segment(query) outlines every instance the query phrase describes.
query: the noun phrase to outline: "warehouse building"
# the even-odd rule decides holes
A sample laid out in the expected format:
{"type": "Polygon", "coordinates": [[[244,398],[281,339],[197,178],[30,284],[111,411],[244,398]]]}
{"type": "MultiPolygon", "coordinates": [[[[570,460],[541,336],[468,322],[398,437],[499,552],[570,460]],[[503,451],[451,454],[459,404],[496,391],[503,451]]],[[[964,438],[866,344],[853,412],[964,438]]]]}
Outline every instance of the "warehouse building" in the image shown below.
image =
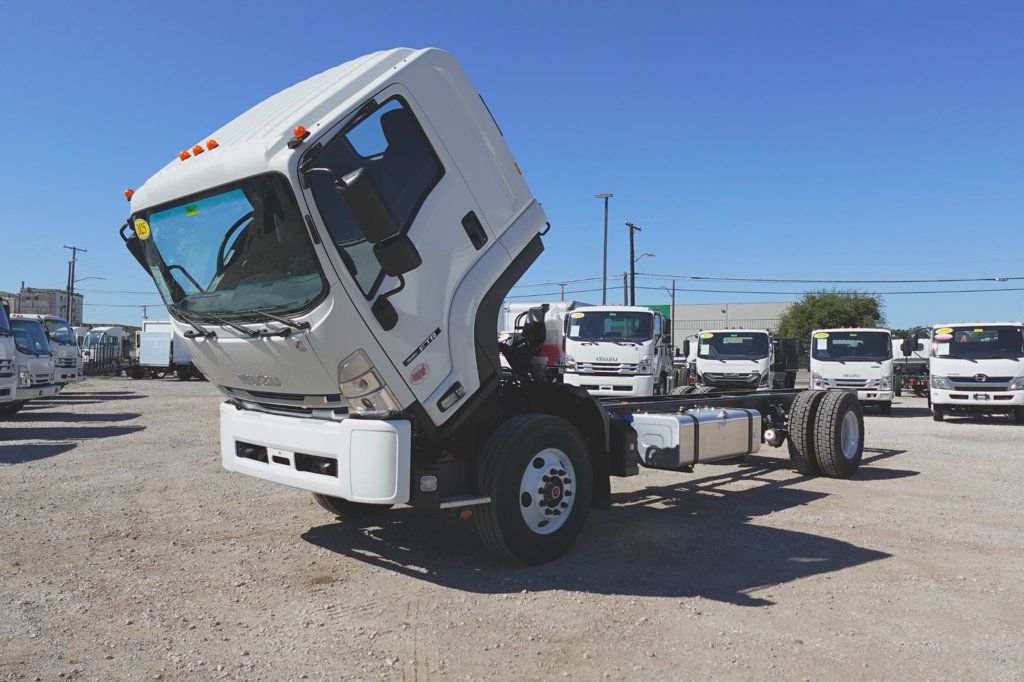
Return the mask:
{"type": "MultiPolygon", "coordinates": [[[[52,289],[28,287],[22,286],[20,292],[16,293],[0,292],[0,297],[9,301],[11,312],[16,313],[52,315],[65,317],[67,313],[67,292],[63,289],[52,289]]],[[[80,294],[74,294],[70,323],[74,325],[82,325],[84,297],[80,294]]]]}

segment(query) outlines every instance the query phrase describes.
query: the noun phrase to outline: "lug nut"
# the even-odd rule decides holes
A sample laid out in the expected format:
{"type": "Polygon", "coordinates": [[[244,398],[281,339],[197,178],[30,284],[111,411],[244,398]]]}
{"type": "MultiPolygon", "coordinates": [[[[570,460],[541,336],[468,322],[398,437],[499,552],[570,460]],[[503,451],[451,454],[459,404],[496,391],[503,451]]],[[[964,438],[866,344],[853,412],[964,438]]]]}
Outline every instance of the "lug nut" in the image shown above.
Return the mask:
{"type": "Polygon", "coordinates": [[[566,474],[565,470],[561,470],[561,468],[558,472],[558,475],[563,476],[566,474]]]}
{"type": "Polygon", "coordinates": [[[560,505],[561,508],[564,509],[568,507],[568,503],[564,502],[563,501],[560,505]]]}
{"type": "Polygon", "coordinates": [[[557,475],[558,471],[557,469],[553,468],[551,470],[550,468],[549,474],[553,476],[556,475],[557,475]]]}
{"type": "Polygon", "coordinates": [[[567,479],[563,479],[563,484],[568,485],[572,483],[572,481],[571,480],[566,478],[567,479]]]}

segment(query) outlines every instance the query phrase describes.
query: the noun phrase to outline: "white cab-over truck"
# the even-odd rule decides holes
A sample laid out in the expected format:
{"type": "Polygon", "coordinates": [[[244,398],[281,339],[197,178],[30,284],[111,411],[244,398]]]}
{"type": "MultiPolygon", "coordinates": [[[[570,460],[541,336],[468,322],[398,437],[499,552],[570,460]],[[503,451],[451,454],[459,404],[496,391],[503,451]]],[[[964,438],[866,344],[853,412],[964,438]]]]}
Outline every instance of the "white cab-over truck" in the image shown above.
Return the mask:
{"type": "Polygon", "coordinates": [[[815,329],[811,336],[810,364],[812,389],[824,389],[856,391],[858,398],[862,403],[876,405],[884,416],[891,414],[892,402],[894,396],[893,353],[892,331],[886,329],[856,328],[815,329]]]}
{"type": "Polygon", "coordinates": [[[799,342],[794,339],[778,339],[768,330],[719,329],[699,332],[695,340],[685,339],[683,346],[683,355],[690,356],[692,349],[692,344],[696,342],[696,382],[698,390],[768,390],[780,388],[794,388],[799,350],[799,342]]]}
{"type": "Polygon", "coordinates": [[[592,395],[606,397],[643,397],[666,394],[670,376],[673,372],[673,356],[667,333],[667,325],[663,316],[650,308],[632,306],[594,306],[577,308],[568,315],[565,331],[565,371],[563,379],[565,383],[585,389],[592,395]]]}
{"type": "Polygon", "coordinates": [[[42,323],[49,343],[54,365],[55,381],[61,388],[71,383],[79,382],[84,380],[84,364],[82,352],[78,345],[73,329],[65,319],[57,316],[40,314],[14,314],[15,318],[35,319],[42,323]]]}
{"type": "Polygon", "coordinates": [[[15,354],[14,363],[16,382],[12,401],[0,406],[0,414],[12,414],[18,411],[30,400],[56,395],[61,387],[55,380],[54,362],[43,324],[38,319],[22,318],[15,316],[9,320],[15,343],[15,354]]]}
{"type": "Polygon", "coordinates": [[[10,324],[8,313],[8,302],[4,299],[0,304],[0,414],[6,413],[6,409],[14,400],[17,381],[16,355],[17,353],[15,339],[10,324]]]}
{"type": "Polygon", "coordinates": [[[546,214],[532,196],[495,120],[453,56],[438,49],[396,49],[356,59],[283,90],[189,147],[136,191],[127,191],[131,215],[120,231],[128,249],[153,278],[200,370],[222,390],[219,451],[228,470],[310,491],[325,508],[341,517],[380,513],[399,503],[427,509],[459,509],[459,516],[474,519],[485,545],[503,557],[533,563],[556,558],[575,541],[590,507],[610,507],[610,477],[635,475],[639,465],[687,472],[698,461],[741,456],[788,438],[794,463],[803,471],[841,478],[855,473],[862,455],[863,433],[859,402],[849,393],[778,391],[707,397],[622,398],[603,402],[577,387],[533,377],[529,367],[547,338],[542,313],[534,314],[513,344],[498,344],[494,326],[509,290],[541,253],[546,214]],[[502,371],[498,354],[508,358],[510,371],[502,371]]]}
{"type": "Polygon", "coordinates": [[[131,370],[134,378],[173,372],[179,380],[187,381],[194,375],[191,355],[184,339],[176,333],[171,321],[161,321],[145,320],[138,338],[138,364],[131,370]]]}
{"type": "Polygon", "coordinates": [[[1020,322],[983,322],[979,323],[950,323],[935,325],[931,330],[929,400],[934,420],[941,421],[949,414],[1010,414],[1018,424],[1024,424],[1024,325],[1020,322]]]}

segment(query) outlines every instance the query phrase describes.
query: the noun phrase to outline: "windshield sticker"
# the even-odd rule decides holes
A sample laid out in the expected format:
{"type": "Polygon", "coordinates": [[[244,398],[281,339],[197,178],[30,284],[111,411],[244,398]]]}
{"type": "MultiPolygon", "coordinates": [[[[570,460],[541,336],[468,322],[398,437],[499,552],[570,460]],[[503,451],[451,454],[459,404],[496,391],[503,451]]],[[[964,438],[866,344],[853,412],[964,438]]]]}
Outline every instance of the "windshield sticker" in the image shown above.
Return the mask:
{"type": "Polygon", "coordinates": [[[949,349],[950,343],[937,343],[936,354],[941,356],[949,354],[949,349]]]}
{"type": "Polygon", "coordinates": [[[578,319],[582,318],[586,315],[585,314],[580,312],[573,312],[570,317],[574,319],[578,319]]]}
{"type": "Polygon", "coordinates": [[[700,338],[704,339],[708,339],[713,338],[714,335],[711,333],[704,333],[700,335],[700,338]]]}
{"type": "Polygon", "coordinates": [[[983,332],[986,331],[982,328],[974,328],[973,332],[983,332]]]}
{"type": "Polygon", "coordinates": [[[814,335],[816,339],[827,339],[829,336],[829,334],[825,332],[819,332],[814,335]]]}
{"type": "Polygon", "coordinates": [[[952,334],[953,330],[951,327],[942,327],[944,328],[939,328],[935,330],[936,335],[937,334],[952,334]]]}
{"type": "Polygon", "coordinates": [[[134,230],[137,237],[141,240],[149,239],[150,233],[150,226],[146,220],[140,218],[135,220],[134,225],[134,230]]]}
{"type": "Polygon", "coordinates": [[[709,355],[710,353],[710,344],[700,344],[699,354],[703,355],[709,355]]]}
{"type": "Polygon", "coordinates": [[[185,207],[185,213],[187,217],[193,217],[199,214],[199,209],[197,205],[193,204],[185,207]]]}
{"type": "Polygon", "coordinates": [[[952,339],[952,333],[940,333],[935,336],[937,341],[948,341],[952,339]]]}
{"type": "Polygon", "coordinates": [[[827,338],[817,338],[817,348],[820,350],[827,350],[828,342],[827,338]]]}
{"type": "Polygon", "coordinates": [[[575,337],[580,335],[580,325],[570,325],[570,331],[569,335],[575,337]]]}

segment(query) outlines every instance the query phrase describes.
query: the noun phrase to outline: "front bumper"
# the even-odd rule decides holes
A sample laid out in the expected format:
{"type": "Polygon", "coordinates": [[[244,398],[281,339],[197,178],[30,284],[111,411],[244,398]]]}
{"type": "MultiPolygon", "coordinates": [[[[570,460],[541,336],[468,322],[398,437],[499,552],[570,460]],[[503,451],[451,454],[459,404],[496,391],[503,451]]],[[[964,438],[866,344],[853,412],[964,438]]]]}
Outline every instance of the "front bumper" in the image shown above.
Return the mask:
{"type": "Polygon", "coordinates": [[[645,397],[654,395],[655,379],[653,375],[624,375],[620,376],[610,375],[575,374],[565,373],[562,380],[566,384],[583,388],[595,397],[645,397]]]}
{"type": "Polygon", "coordinates": [[[220,409],[220,435],[222,463],[225,469],[274,482],[356,502],[376,504],[399,504],[409,501],[411,462],[411,423],[406,420],[377,420],[347,419],[336,421],[276,415],[236,408],[224,402],[220,409]],[[300,469],[310,456],[319,461],[334,461],[334,476],[300,469]],[[239,456],[240,450],[250,446],[262,453],[265,461],[239,456]]]}
{"type": "Polygon", "coordinates": [[[1024,391],[987,391],[971,389],[960,389],[946,390],[930,388],[931,404],[956,406],[979,411],[994,410],[1000,410],[1024,406],[1024,391]]]}
{"type": "Polygon", "coordinates": [[[858,400],[862,402],[891,402],[894,397],[894,391],[884,391],[872,389],[861,389],[857,391],[858,400]]]}
{"type": "Polygon", "coordinates": [[[24,401],[41,398],[54,396],[58,394],[61,387],[57,384],[49,384],[47,385],[31,387],[32,388],[15,387],[14,390],[13,400],[18,401],[24,401]]]}
{"type": "Polygon", "coordinates": [[[65,384],[84,381],[85,377],[81,368],[55,368],[55,382],[59,384],[65,384]]]}

